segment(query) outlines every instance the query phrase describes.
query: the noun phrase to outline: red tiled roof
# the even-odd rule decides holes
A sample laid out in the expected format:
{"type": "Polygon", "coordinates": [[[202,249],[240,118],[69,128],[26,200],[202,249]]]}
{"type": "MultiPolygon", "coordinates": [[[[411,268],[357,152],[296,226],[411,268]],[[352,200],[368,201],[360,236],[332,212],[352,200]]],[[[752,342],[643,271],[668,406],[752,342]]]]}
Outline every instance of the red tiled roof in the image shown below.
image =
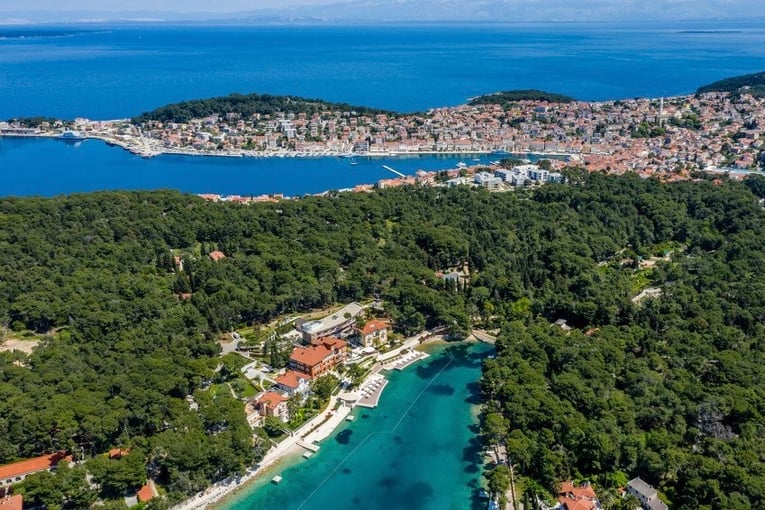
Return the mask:
{"type": "Polygon", "coordinates": [[[116,448],[109,450],[108,455],[110,459],[118,459],[130,453],[130,449],[126,448],[116,448]]]}
{"type": "Polygon", "coordinates": [[[276,382],[281,385],[290,388],[296,389],[299,385],[299,379],[308,379],[307,375],[297,372],[293,370],[287,370],[285,374],[281,375],[276,378],[276,382]]]}
{"type": "Polygon", "coordinates": [[[13,496],[0,498],[0,509],[5,510],[23,510],[23,498],[21,494],[13,496]]]}
{"type": "Polygon", "coordinates": [[[361,331],[362,335],[367,335],[373,333],[378,330],[387,329],[390,325],[390,321],[384,320],[375,319],[370,321],[365,324],[361,331]]]}
{"type": "Polygon", "coordinates": [[[150,500],[154,498],[154,493],[152,489],[148,483],[140,489],[136,495],[140,503],[141,502],[145,502],[150,500]]]}
{"type": "Polygon", "coordinates": [[[260,397],[257,401],[259,405],[265,404],[269,408],[273,410],[282,402],[288,401],[288,398],[280,394],[275,392],[269,391],[260,397]]]}
{"type": "Polygon", "coordinates": [[[569,510],[593,510],[597,508],[597,497],[595,492],[591,485],[587,484],[579,487],[574,486],[572,482],[563,482],[558,492],[558,501],[569,510]]]}
{"type": "Polygon", "coordinates": [[[225,258],[225,254],[222,251],[216,250],[209,253],[209,257],[214,261],[218,261],[224,258],[225,258]]]}
{"type": "Polygon", "coordinates": [[[295,347],[291,355],[291,360],[308,367],[312,367],[322,362],[331,352],[323,345],[313,345],[308,347],[295,347]]]}
{"type": "Polygon", "coordinates": [[[311,367],[318,365],[324,360],[333,354],[333,349],[338,350],[344,349],[347,345],[345,341],[332,337],[326,337],[320,339],[313,345],[306,347],[295,347],[291,355],[290,359],[304,366],[311,367]]]}
{"type": "Polygon", "coordinates": [[[345,341],[335,337],[330,336],[328,337],[324,337],[311,341],[312,345],[317,346],[323,346],[330,351],[333,347],[337,350],[343,349],[348,345],[345,341]]]}
{"type": "Polygon", "coordinates": [[[0,481],[16,478],[15,477],[46,470],[56,465],[62,460],[71,460],[71,457],[66,457],[65,452],[61,451],[55,453],[21,461],[14,463],[0,466],[0,481]]]}

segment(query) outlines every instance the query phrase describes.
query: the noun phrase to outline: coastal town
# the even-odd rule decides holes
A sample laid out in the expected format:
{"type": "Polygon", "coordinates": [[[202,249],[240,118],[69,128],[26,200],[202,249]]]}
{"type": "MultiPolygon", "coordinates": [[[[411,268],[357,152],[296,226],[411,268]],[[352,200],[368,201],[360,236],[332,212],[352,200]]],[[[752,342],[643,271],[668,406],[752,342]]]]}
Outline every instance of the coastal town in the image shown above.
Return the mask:
{"type": "Polygon", "coordinates": [[[432,109],[422,114],[363,114],[352,111],[330,110],[312,114],[298,113],[254,114],[246,118],[236,112],[224,112],[184,123],[149,121],[138,124],[129,120],[99,121],[78,118],[72,122],[44,121],[33,127],[22,121],[0,122],[0,136],[54,136],[72,140],[96,138],[146,157],[162,154],[210,155],[235,157],[366,156],[385,156],[401,154],[468,154],[491,153],[534,154],[567,158],[591,171],[617,173],[632,172],[669,179],[687,178],[691,171],[702,170],[719,172],[756,170],[763,162],[763,131],[765,124],[765,99],[753,95],[711,92],[702,94],[652,99],[630,99],[600,102],[555,102],[522,100],[503,104],[470,104],[432,109]]]}

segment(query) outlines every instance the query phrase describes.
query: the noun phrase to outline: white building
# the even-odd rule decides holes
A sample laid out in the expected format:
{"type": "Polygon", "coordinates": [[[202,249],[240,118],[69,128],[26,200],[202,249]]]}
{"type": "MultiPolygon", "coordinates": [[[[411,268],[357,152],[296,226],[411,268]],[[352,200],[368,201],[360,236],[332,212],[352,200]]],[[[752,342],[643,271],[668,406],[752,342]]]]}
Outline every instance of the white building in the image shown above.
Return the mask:
{"type": "Polygon", "coordinates": [[[644,510],[668,510],[668,506],[658,498],[657,490],[637,476],[636,478],[630,480],[627,486],[627,492],[637,498],[644,510]]]}
{"type": "Polygon", "coordinates": [[[501,187],[502,179],[488,172],[479,172],[475,174],[474,179],[475,184],[487,188],[496,188],[501,187]]]}
{"type": "Polygon", "coordinates": [[[302,324],[301,328],[304,342],[309,343],[319,338],[331,336],[342,338],[346,337],[354,331],[355,321],[356,317],[361,314],[363,310],[362,306],[355,302],[347,305],[337,312],[321,320],[311,321],[302,324]]]}

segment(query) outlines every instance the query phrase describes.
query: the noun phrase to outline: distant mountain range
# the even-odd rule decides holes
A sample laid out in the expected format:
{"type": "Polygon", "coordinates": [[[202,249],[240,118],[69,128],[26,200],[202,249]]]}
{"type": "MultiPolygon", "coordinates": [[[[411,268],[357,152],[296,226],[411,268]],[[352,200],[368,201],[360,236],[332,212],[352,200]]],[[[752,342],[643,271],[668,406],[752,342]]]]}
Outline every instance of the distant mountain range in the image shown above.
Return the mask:
{"type": "Polygon", "coordinates": [[[645,1],[641,0],[625,0],[618,2],[611,0],[352,0],[317,5],[315,0],[312,5],[265,8],[233,13],[194,11],[176,11],[142,9],[133,11],[109,11],[105,9],[77,9],[80,4],[63,4],[69,6],[45,11],[0,7],[0,23],[19,22],[134,21],[199,21],[204,20],[240,22],[318,23],[363,22],[508,21],[531,22],[572,21],[628,21],[643,22],[647,20],[662,21],[739,19],[748,20],[758,17],[765,17],[765,4],[757,0],[708,0],[704,1],[672,0],[645,1]]]}

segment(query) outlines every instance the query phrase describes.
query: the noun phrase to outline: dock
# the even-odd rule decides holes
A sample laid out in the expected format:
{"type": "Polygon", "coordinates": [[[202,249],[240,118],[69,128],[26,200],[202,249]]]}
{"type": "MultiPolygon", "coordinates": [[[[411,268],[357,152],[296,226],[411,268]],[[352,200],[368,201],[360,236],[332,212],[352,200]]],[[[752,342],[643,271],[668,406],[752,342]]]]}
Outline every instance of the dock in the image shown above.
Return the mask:
{"type": "Polygon", "coordinates": [[[297,441],[296,443],[297,445],[307,450],[312,453],[317,453],[319,450],[321,448],[317,445],[303,441],[297,441]]]}
{"type": "Polygon", "coordinates": [[[382,165],[383,168],[395,174],[400,177],[406,177],[406,175],[398,171],[387,165],[382,165]]]}
{"type": "Polygon", "coordinates": [[[405,369],[415,363],[429,357],[430,356],[426,353],[418,351],[411,351],[400,358],[393,363],[393,369],[401,371],[405,369]]]}
{"type": "Polygon", "coordinates": [[[389,380],[380,375],[373,378],[367,383],[362,386],[361,391],[361,397],[356,404],[361,407],[372,408],[377,407],[381,395],[389,380]]]}

